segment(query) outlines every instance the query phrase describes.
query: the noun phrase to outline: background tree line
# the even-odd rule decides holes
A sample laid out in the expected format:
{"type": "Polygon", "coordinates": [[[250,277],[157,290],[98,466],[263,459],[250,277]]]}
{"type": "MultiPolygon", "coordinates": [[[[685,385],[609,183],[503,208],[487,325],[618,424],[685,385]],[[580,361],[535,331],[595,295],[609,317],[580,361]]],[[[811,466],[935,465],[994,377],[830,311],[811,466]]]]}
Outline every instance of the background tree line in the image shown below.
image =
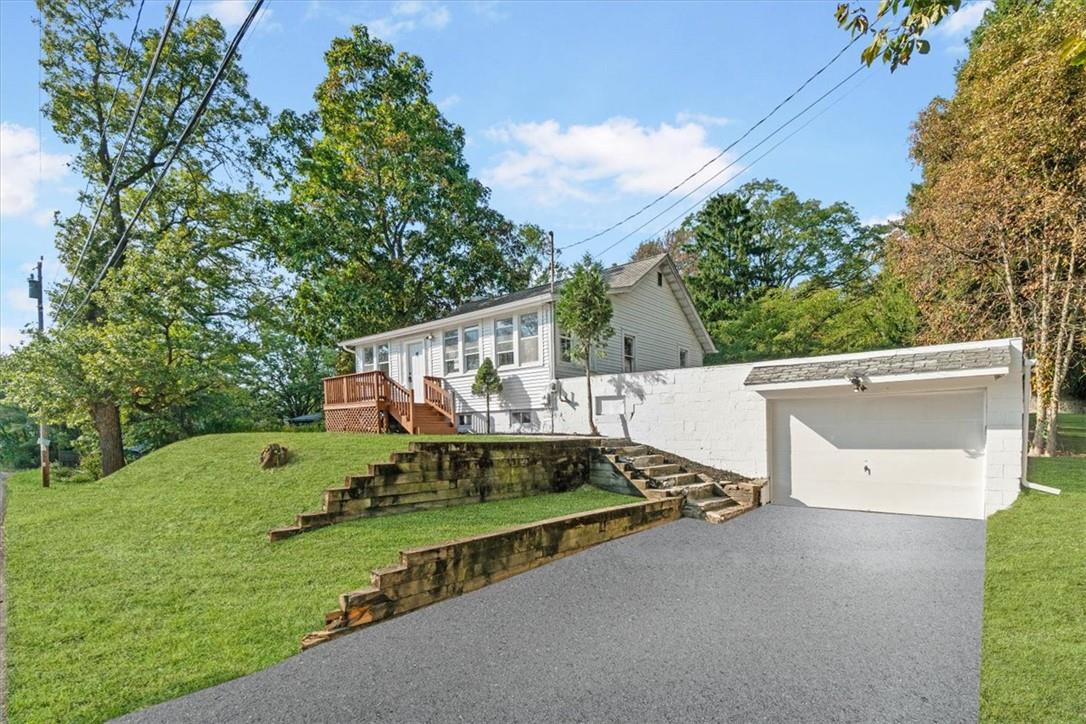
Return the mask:
{"type": "MultiPolygon", "coordinates": [[[[89,292],[194,110],[229,41],[211,16],[177,19],[124,156],[119,153],[162,29],[138,31],[130,52],[112,28],[127,27],[131,0],[41,1],[44,112],[59,137],[74,148],[73,167],[87,183],[78,212],[56,218],[56,245],[73,287],[49,289],[57,322],[49,333],[0,358],[3,452],[25,444],[26,417],[42,414],[107,474],[124,464],[124,443],[159,446],[192,434],[267,427],[320,407],[320,377],[352,364],[334,342],[432,318],[478,294],[500,294],[537,282],[545,267],[544,236],[537,225],[514,223],[489,205],[489,190],[474,177],[464,157],[464,130],[445,119],[431,98],[430,75],[420,57],[397,51],[359,26],[331,43],[312,112],[271,114],[250,92],[240,61],[232,65],[201,122],[100,284],[89,292]]],[[[911,151],[923,173],[899,225],[864,225],[847,203],[804,200],[774,180],[759,180],[713,198],[678,228],[636,250],[635,257],[668,249],[676,259],[726,362],[1021,334],[1038,362],[1035,377],[1041,420],[1035,447],[1051,449],[1046,422],[1054,413],[1059,388],[1082,388],[1084,335],[1083,233],[1086,228],[1086,120],[1083,69],[1060,51],[1071,27],[1086,27],[1086,9],[1076,0],[1000,0],[970,41],[970,57],[959,67],[955,96],[933,101],[916,122],[911,151]]]]}

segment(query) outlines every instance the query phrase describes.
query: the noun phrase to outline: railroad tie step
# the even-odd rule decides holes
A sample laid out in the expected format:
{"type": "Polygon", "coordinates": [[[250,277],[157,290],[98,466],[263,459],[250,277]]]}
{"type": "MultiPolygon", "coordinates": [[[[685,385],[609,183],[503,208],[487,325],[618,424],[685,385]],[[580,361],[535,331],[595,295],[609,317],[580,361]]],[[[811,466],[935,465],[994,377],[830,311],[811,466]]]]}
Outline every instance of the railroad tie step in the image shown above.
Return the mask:
{"type": "Polygon", "coordinates": [[[725,508],[706,512],[703,517],[707,522],[714,523],[722,523],[732,519],[752,509],[754,506],[746,505],[737,505],[739,504],[725,508]]]}
{"type": "Polygon", "coordinates": [[[649,454],[649,450],[644,445],[636,445],[634,446],[629,446],[621,448],[618,453],[625,457],[634,457],[649,454]]]}
{"type": "Polygon", "coordinates": [[[699,479],[694,473],[684,472],[680,472],[672,475],[658,476],[653,476],[662,487],[667,488],[683,486],[692,487],[699,483],[699,479]]]}
{"type": "Polygon", "coordinates": [[[645,455],[633,457],[632,464],[639,468],[646,468],[657,465],[665,464],[666,461],[663,455],[654,454],[645,455]]]}
{"type": "Polygon", "coordinates": [[[653,478],[660,478],[674,475],[683,471],[679,464],[669,463],[665,464],[655,465],[641,469],[645,474],[653,478]]]}

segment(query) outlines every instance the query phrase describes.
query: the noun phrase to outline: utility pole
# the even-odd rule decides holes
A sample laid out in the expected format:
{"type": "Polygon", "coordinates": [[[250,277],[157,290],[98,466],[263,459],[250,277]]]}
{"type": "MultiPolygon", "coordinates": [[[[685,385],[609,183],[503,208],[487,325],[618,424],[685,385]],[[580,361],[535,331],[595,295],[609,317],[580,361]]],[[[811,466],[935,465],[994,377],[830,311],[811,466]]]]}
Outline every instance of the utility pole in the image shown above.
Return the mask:
{"type": "MultiPolygon", "coordinates": [[[[43,267],[43,257],[39,257],[36,267],[36,278],[33,274],[28,278],[29,292],[29,297],[37,300],[38,336],[42,335],[44,331],[44,300],[42,271],[43,267]]],[[[40,413],[39,422],[39,438],[42,484],[46,488],[50,486],[49,432],[43,409],[40,413]]]]}
{"type": "Polygon", "coordinates": [[[555,432],[555,420],[558,396],[557,387],[557,356],[559,352],[556,346],[557,338],[556,297],[555,299],[556,280],[554,231],[548,231],[550,259],[550,293],[551,297],[550,344],[551,351],[549,364],[550,368],[550,389],[548,397],[548,406],[550,410],[551,435],[555,432]]]}

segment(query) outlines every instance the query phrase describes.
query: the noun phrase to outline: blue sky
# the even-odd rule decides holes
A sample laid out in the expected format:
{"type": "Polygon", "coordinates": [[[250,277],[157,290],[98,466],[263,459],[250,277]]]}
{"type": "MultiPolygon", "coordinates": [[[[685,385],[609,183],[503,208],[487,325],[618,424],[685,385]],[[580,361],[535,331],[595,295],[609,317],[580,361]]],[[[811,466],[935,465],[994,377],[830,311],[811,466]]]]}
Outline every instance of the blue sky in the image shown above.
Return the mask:
{"type": "MultiPolygon", "coordinates": [[[[492,206],[516,221],[532,221],[555,231],[558,246],[577,241],[614,223],[670,188],[730,144],[849,41],[833,20],[834,2],[643,2],[637,3],[373,2],[270,0],[267,10],[242,47],[242,63],[250,76],[252,92],[274,110],[312,108],[312,91],[325,73],[323,53],[333,38],[360,22],[400,49],[421,55],[433,76],[433,96],[449,119],[467,129],[467,157],[475,174],[493,189],[492,206]]],[[[933,51],[893,74],[881,65],[864,71],[804,117],[743,159],[735,158],[854,69],[858,63],[859,43],[760,129],[679,191],[684,193],[729,162],[735,165],[674,209],[601,256],[607,264],[624,260],[637,244],[831,102],[830,108],[724,188],[732,188],[752,178],[773,177],[805,197],[851,203],[866,221],[896,216],[917,173],[907,157],[909,125],[933,96],[952,93],[954,67],[966,54],[964,42],[988,3],[965,4],[932,35],[933,51]]],[[[67,150],[44,122],[39,142],[36,9],[30,0],[0,1],[0,183],[0,351],[18,340],[20,327],[34,319],[33,303],[26,298],[25,276],[40,254],[46,257],[46,282],[63,280],[52,248],[51,212],[71,212],[82,181],[65,170],[67,150]]],[[[213,13],[231,29],[246,15],[245,0],[194,1],[190,13],[213,13]]],[[[602,251],[669,203],[670,199],[632,222],[567,254],[602,251]]],[[[161,24],[167,3],[148,0],[143,22],[161,24]]]]}

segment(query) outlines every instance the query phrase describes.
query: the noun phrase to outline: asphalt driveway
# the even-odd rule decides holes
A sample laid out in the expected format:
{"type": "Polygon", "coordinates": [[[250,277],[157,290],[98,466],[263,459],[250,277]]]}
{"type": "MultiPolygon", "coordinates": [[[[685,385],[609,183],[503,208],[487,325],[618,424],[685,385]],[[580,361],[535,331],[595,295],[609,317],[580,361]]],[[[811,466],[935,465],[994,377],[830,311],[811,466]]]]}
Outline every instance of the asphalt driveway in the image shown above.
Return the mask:
{"type": "Polygon", "coordinates": [[[603,545],[478,591],[367,629],[303,653],[273,668],[145,710],[124,720],[145,722],[270,721],[497,722],[616,721],[975,721],[977,716],[985,522],[773,506],[767,506],[720,526],[685,520],[603,545]]]}

